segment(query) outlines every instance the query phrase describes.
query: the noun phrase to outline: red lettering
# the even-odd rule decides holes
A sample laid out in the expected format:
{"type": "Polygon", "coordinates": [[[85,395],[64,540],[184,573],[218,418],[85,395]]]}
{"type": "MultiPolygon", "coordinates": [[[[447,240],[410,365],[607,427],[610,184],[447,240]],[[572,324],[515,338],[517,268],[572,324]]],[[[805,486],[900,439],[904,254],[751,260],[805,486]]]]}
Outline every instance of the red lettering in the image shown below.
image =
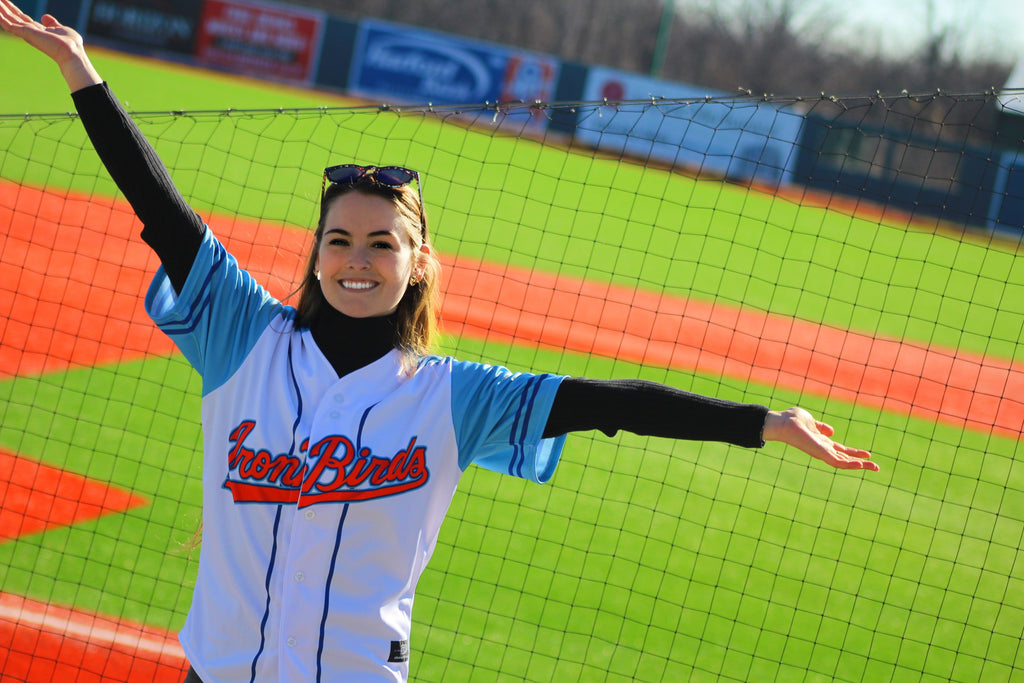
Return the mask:
{"type": "Polygon", "coordinates": [[[330,490],[342,484],[340,474],[352,456],[353,446],[350,440],[343,436],[332,436],[324,439],[314,445],[310,452],[310,457],[318,457],[316,464],[311,468],[302,485],[302,493],[307,494],[315,487],[319,490],[330,490]],[[332,470],[335,476],[331,482],[319,483],[326,469],[332,470]],[[333,456],[339,445],[344,445],[344,455],[340,461],[333,456]]]}
{"type": "Polygon", "coordinates": [[[375,456],[370,448],[360,448],[358,454],[351,440],[341,435],[329,436],[310,446],[308,438],[301,442],[300,453],[308,453],[311,464],[304,464],[304,457],[290,454],[274,454],[264,449],[246,448],[245,442],[256,426],[255,420],[242,421],[231,433],[228,440],[234,444],[228,454],[229,469],[236,472],[235,478],[229,477],[225,484],[236,502],[298,503],[299,508],[321,502],[356,502],[393,495],[418,488],[426,483],[430,475],[426,460],[426,447],[417,445],[413,436],[406,447],[390,458],[375,456]]]}
{"type": "Polygon", "coordinates": [[[250,469],[250,476],[257,479],[266,479],[269,473],[273,457],[267,450],[261,450],[257,452],[250,469]]]}
{"type": "Polygon", "coordinates": [[[319,442],[312,447],[309,453],[310,458],[319,458],[314,466],[308,469],[301,485],[301,489],[303,493],[308,492],[320,477],[325,467],[327,466],[330,454],[337,446],[337,440],[326,439],[319,442]]]}
{"type": "Polygon", "coordinates": [[[232,432],[229,437],[229,441],[235,442],[235,447],[228,453],[228,463],[229,469],[235,468],[243,457],[248,453],[252,453],[243,448],[243,444],[248,435],[255,428],[255,422],[250,420],[241,422],[232,432]]]}
{"type": "Polygon", "coordinates": [[[369,467],[371,471],[369,475],[370,484],[373,486],[379,486],[388,481],[388,473],[391,461],[385,458],[372,457],[370,461],[369,467]]]}
{"type": "Polygon", "coordinates": [[[393,481],[406,479],[407,461],[413,449],[416,439],[414,436],[410,441],[406,449],[398,452],[392,460],[388,472],[388,479],[393,481]]]}
{"type": "Polygon", "coordinates": [[[369,449],[363,449],[368,457],[364,457],[357,460],[345,477],[345,485],[354,488],[360,486],[369,478],[372,485],[379,485],[385,481],[390,461],[386,459],[370,455],[369,449]]]}
{"type": "Polygon", "coordinates": [[[429,477],[429,475],[420,480],[415,480],[393,485],[369,489],[338,491],[310,496],[301,496],[298,501],[298,507],[302,508],[324,502],[347,503],[364,501],[382,498],[416,489],[425,484],[429,477]]]}
{"type": "Polygon", "coordinates": [[[290,504],[300,502],[299,494],[297,489],[289,489],[249,484],[241,482],[228,480],[223,486],[231,491],[234,502],[253,502],[290,504]]]}
{"type": "Polygon", "coordinates": [[[267,478],[271,483],[276,483],[279,479],[284,486],[297,489],[301,484],[305,471],[299,458],[282,454],[275,458],[271,464],[270,472],[267,478]]]}
{"type": "Polygon", "coordinates": [[[428,475],[426,464],[426,449],[420,445],[409,455],[408,464],[402,479],[408,479],[417,480],[424,478],[428,475]]]}
{"type": "Polygon", "coordinates": [[[259,453],[264,452],[265,451],[256,451],[245,449],[244,454],[238,466],[238,473],[244,478],[259,478],[252,476],[251,472],[253,464],[259,453]]]}

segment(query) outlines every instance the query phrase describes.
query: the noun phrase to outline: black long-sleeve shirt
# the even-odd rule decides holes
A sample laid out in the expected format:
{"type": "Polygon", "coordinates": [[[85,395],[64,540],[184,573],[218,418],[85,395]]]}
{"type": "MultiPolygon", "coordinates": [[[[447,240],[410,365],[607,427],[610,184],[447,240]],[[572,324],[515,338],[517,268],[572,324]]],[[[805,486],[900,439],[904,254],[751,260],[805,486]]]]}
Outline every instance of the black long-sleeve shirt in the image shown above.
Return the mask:
{"type": "MultiPolygon", "coordinates": [[[[576,431],[599,430],[611,436],[620,429],[638,434],[691,440],[718,441],[749,447],[763,446],[762,431],[768,408],[762,405],[737,403],[698,395],[653,382],[638,380],[599,380],[567,377],[559,386],[543,435],[553,436],[576,431]]],[[[174,185],[163,162],[104,82],[75,92],[71,95],[87,132],[104,165],[143,223],[142,239],[157,253],[173,287],[181,292],[206,230],[204,222],[189,206],[174,185]]],[[[324,313],[310,326],[315,341],[340,377],[385,355],[394,345],[392,317],[355,319],[326,305],[324,313]]]]}

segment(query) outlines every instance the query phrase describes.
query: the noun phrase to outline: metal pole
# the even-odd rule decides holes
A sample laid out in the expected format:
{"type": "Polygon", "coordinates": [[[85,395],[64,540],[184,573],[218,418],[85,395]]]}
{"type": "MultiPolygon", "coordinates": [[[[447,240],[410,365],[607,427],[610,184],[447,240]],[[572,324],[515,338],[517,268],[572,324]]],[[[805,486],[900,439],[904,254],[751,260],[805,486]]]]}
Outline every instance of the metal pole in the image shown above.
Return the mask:
{"type": "Polygon", "coordinates": [[[673,20],[674,20],[675,0],[663,0],[663,11],[657,34],[650,71],[650,75],[654,77],[660,77],[663,68],[673,20]]]}

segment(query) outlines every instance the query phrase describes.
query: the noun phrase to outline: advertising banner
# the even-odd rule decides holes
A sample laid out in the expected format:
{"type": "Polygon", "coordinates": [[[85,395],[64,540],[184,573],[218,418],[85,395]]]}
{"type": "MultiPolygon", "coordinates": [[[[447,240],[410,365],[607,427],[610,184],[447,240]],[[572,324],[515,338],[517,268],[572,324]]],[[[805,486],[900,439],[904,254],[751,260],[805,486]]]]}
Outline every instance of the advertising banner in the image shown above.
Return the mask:
{"type": "Polygon", "coordinates": [[[191,55],[194,48],[197,27],[204,0],[95,0],[91,6],[86,31],[88,35],[120,41],[136,46],[191,55]]]}
{"type": "MultiPolygon", "coordinates": [[[[551,101],[557,83],[559,61],[552,57],[384,22],[368,20],[361,22],[349,82],[350,91],[358,96],[390,104],[479,105],[487,103],[551,101]]],[[[542,126],[546,121],[545,117],[527,109],[517,108],[509,110],[509,116],[536,119],[533,125],[542,126]]]]}
{"type": "Polygon", "coordinates": [[[205,0],[196,43],[195,55],[201,63],[266,78],[305,81],[311,80],[317,60],[325,17],[323,12],[294,8],[285,5],[227,0],[205,0]]]}
{"type": "Polygon", "coordinates": [[[804,117],[797,111],[770,103],[737,99],[703,101],[707,97],[722,97],[723,93],[715,92],[696,86],[668,82],[605,68],[591,68],[584,89],[584,100],[608,100],[609,106],[580,119],[576,135],[578,139],[593,146],[645,159],[655,159],[674,166],[683,166],[732,178],[764,182],[775,185],[790,182],[804,117]]]}

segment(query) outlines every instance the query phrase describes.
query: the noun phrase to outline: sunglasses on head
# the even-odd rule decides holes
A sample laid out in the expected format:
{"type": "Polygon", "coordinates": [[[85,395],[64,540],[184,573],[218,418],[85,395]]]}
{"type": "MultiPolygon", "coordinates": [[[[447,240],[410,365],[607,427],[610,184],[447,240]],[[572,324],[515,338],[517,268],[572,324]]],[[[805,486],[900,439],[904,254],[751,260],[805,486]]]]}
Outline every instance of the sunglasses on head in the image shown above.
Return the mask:
{"type": "Polygon", "coordinates": [[[324,192],[328,182],[337,185],[344,185],[356,183],[364,178],[380,186],[396,189],[404,187],[415,180],[418,193],[420,209],[421,231],[425,239],[426,233],[426,224],[423,206],[422,186],[419,173],[414,170],[398,166],[366,166],[354,164],[342,164],[326,168],[324,172],[324,192]]]}

